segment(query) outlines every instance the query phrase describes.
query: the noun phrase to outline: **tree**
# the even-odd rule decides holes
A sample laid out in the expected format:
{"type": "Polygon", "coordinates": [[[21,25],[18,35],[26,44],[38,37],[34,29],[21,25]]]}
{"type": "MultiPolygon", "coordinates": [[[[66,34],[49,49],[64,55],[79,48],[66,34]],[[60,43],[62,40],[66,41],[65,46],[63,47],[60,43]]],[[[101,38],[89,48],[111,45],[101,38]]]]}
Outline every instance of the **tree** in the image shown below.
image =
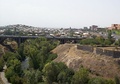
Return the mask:
{"type": "Polygon", "coordinates": [[[115,78],[115,82],[116,84],[120,84],[120,79],[117,75],[115,78]]]}
{"type": "Polygon", "coordinates": [[[8,60],[13,58],[14,57],[15,59],[14,53],[10,52],[6,52],[3,56],[4,61],[6,61],[7,63],[8,60]]]}
{"type": "Polygon", "coordinates": [[[38,38],[40,39],[30,40],[26,41],[25,44],[26,46],[24,48],[24,55],[28,56],[29,58],[30,56],[29,62],[30,68],[38,69],[38,67],[41,71],[43,69],[44,65],[57,57],[56,55],[50,53],[50,51],[57,45],[57,41],[56,43],[52,41],[48,41],[44,38],[38,38]]]}
{"type": "Polygon", "coordinates": [[[112,38],[112,32],[110,31],[108,31],[108,39],[111,40],[112,38]]]}
{"type": "Polygon", "coordinates": [[[10,80],[10,76],[11,78],[14,74],[15,76],[14,67],[10,66],[12,67],[7,68],[6,72],[5,70],[5,75],[8,80],[9,82],[10,80]]]}
{"type": "Polygon", "coordinates": [[[89,80],[89,73],[86,69],[82,68],[80,68],[80,70],[76,72],[75,73],[72,79],[72,84],[87,84],[89,80]]]}
{"type": "Polygon", "coordinates": [[[14,34],[13,30],[12,32],[9,28],[4,31],[4,35],[13,35],[14,34]]]}
{"type": "Polygon", "coordinates": [[[108,39],[112,45],[115,41],[115,39],[113,39],[111,30],[109,31],[108,32],[108,39]]]}
{"type": "MultiPolygon", "coordinates": [[[[13,84],[36,84],[44,81],[43,80],[42,78],[43,76],[44,75],[42,71],[45,66],[48,62],[50,62],[57,57],[57,55],[50,52],[53,48],[59,44],[56,42],[51,41],[53,40],[49,41],[48,41],[44,38],[41,38],[33,40],[28,40],[23,44],[19,46],[21,47],[17,49],[19,50],[13,53],[14,52],[8,52],[3,56],[5,61],[6,61],[7,69],[5,73],[8,80],[13,84]],[[21,62],[24,61],[25,58],[29,58],[29,68],[25,70],[28,70],[26,71],[23,69],[21,69],[21,62]]],[[[57,78],[59,73],[61,72],[59,71],[63,69],[59,67],[63,67],[62,65],[58,64],[50,64],[48,68],[47,66],[48,69],[44,68],[46,69],[44,71],[45,75],[44,77],[48,79],[46,80],[49,82],[58,82],[58,78],[57,78]],[[56,71],[56,75],[55,73],[56,71]],[[46,73],[47,72],[49,73],[46,73]],[[52,76],[54,77],[51,77],[52,76]]],[[[70,74],[65,72],[68,72],[73,73],[68,70],[65,70],[63,73],[65,73],[65,74],[67,81],[69,81],[71,77],[70,78],[69,76],[67,80],[67,75],[68,77],[69,75],[70,74]]],[[[65,67],[64,67],[65,69],[67,68],[65,67]]],[[[60,73],[62,74],[62,72],[60,73]]],[[[61,77],[60,75],[59,77],[61,77]]]]}
{"type": "Polygon", "coordinates": [[[115,45],[120,46],[120,39],[118,39],[115,43],[115,45]]]}
{"type": "Polygon", "coordinates": [[[10,82],[13,84],[22,84],[22,78],[20,77],[16,74],[14,74],[14,75],[10,77],[10,82]]]}
{"type": "Polygon", "coordinates": [[[3,57],[0,57],[0,71],[2,71],[5,63],[4,64],[4,60],[3,57]]]}
{"type": "Polygon", "coordinates": [[[44,68],[43,69],[44,77],[44,81],[48,84],[52,84],[54,82],[62,84],[70,84],[71,82],[72,76],[74,75],[74,71],[68,68],[65,64],[60,62],[61,63],[55,63],[54,62],[46,64],[44,68]]]}
{"type": "Polygon", "coordinates": [[[21,61],[25,60],[26,57],[24,53],[24,44],[21,44],[17,51],[18,51],[18,54],[20,55],[19,58],[20,56],[19,60],[21,61]]]}
{"type": "Polygon", "coordinates": [[[21,62],[17,59],[12,60],[13,64],[12,62],[13,65],[12,65],[14,68],[15,73],[18,73],[16,74],[21,75],[22,70],[21,69],[21,62]]]}
{"type": "Polygon", "coordinates": [[[24,84],[39,84],[37,83],[42,82],[42,73],[38,70],[28,70],[24,72],[26,73],[25,74],[23,78],[24,80],[24,84]]]}
{"type": "Polygon", "coordinates": [[[16,63],[14,63],[16,59],[18,61],[21,62],[19,61],[20,55],[18,53],[8,52],[4,55],[3,56],[3,57],[6,62],[7,67],[14,66],[12,65],[16,63]]]}
{"type": "Polygon", "coordinates": [[[57,58],[57,54],[49,53],[49,54],[48,58],[46,62],[50,62],[56,58],[57,58]]]}
{"type": "Polygon", "coordinates": [[[104,80],[106,79],[95,77],[97,78],[91,78],[88,83],[89,84],[115,84],[115,82],[111,80],[104,80]]]}
{"type": "Polygon", "coordinates": [[[57,77],[58,82],[61,84],[70,84],[73,76],[74,75],[74,71],[71,69],[68,68],[64,69],[63,67],[63,70],[61,70],[57,77]]]}
{"type": "Polygon", "coordinates": [[[54,63],[48,63],[48,65],[47,63],[43,69],[44,77],[44,81],[48,84],[52,84],[52,82],[57,82],[57,76],[59,73],[60,72],[56,69],[58,69],[56,64],[54,63]]]}
{"type": "Polygon", "coordinates": [[[98,40],[91,38],[87,38],[89,39],[84,39],[80,41],[80,44],[87,45],[95,45],[99,44],[98,41],[98,40]]]}
{"type": "Polygon", "coordinates": [[[96,40],[96,42],[97,40],[99,45],[104,45],[104,43],[105,39],[101,36],[99,36],[95,38],[96,40]]]}

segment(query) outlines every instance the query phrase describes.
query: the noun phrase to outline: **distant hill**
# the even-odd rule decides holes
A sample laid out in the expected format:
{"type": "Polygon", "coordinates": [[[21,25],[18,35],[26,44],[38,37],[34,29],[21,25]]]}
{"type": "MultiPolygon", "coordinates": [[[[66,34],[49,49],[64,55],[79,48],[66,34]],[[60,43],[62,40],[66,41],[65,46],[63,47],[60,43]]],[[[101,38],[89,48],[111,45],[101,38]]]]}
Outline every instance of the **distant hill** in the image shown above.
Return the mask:
{"type": "Polygon", "coordinates": [[[36,28],[36,27],[25,25],[20,24],[17,24],[13,25],[1,26],[0,28],[18,28],[16,29],[25,28],[36,28]]]}

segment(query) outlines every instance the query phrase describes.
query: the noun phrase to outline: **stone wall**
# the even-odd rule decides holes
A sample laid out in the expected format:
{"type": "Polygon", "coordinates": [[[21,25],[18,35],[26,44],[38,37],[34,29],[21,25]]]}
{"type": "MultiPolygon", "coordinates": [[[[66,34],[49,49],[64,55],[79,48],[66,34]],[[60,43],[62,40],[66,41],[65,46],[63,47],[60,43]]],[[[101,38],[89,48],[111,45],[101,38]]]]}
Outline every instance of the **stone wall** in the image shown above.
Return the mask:
{"type": "Polygon", "coordinates": [[[77,49],[80,49],[86,51],[92,52],[96,54],[104,55],[109,56],[116,58],[119,58],[120,56],[120,51],[117,51],[104,49],[97,47],[88,46],[84,45],[86,46],[82,45],[77,45],[77,49]]]}
{"type": "Polygon", "coordinates": [[[114,56],[114,51],[110,50],[104,50],[103,54],[104,52],[104,55],[110,56],[114,56]]]}
{"type": "Polygon", "coordinates": [[[116,58],[119,58],[120,56],[120,51],[114,51],[114,56],[112,57],[116,58]]]}
{"type": "Polygon", "coordinates": [[[103,55],[103,49],[99,48],[96,48],[96,54],[100,54],[103,55]]]}
{"type": "Polygon", "coordinates": [[[93,52],[94,48],[91,46],[84,46],[78,45],[77,48],[82,50],[85,51],[93,52]]]}

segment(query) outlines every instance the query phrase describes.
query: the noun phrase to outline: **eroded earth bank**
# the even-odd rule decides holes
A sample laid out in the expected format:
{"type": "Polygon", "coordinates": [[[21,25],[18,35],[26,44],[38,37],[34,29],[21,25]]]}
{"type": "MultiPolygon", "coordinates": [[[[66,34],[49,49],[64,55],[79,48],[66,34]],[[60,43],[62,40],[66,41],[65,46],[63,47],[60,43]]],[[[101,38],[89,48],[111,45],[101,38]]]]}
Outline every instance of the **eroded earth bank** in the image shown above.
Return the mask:
{"type": "Polygon", "coordinates": [[[85,51],[84,51],[77,49],[77,44],[62,44],[60,45],[53,50],[52,51],[53,53],[57,53],[58,55],[58,57],[53,61],[58,62],[64,62],[68,67],[73,69],[76,70],[80,70],[78,69],[82,66],[88,69],[91,73],[90,75],[93,76],[98,76],[106,78],[114,78],[116,76],[120,77],[120,58],[113,58],[108,56],[100,55],[96,55],[96,54],[85,51]]]}

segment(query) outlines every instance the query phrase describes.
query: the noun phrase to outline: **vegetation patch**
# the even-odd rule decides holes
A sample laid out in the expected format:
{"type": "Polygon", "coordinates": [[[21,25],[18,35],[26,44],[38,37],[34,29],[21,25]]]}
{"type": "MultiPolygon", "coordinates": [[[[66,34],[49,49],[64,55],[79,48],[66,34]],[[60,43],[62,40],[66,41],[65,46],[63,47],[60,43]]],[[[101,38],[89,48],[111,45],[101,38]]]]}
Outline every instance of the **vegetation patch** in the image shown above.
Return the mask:
{"type": "MultiPolygon", "coordinates": [[[[59,42],[51,40],[49,40],[49,41],[44,38],[41,38],[33,40],[28,40],[23,44],[21,44],[19,48],[15,51],[17,52],[8,52],[2,56],[4,57],[0,59],[1,67],[3,67],[4,63],[6,64],[7,68],[5,71],[5,75],[9,82],[13,84],[118,84],[120,80],[119,79],[118,77],[114,80],[98,78],[92,78],[89,76],[90,72],[86,69],[83,67],[79,67],[81,68],[77,71],[75,71],[72,69],[67,67],[64,63],[60,62],[53,62],[53,61],[57,56],[57,54],[54,54],[50,51],[52,50],[57,46],[59,42]],[[27,59],[29,66],[28,67],[23,69],[22,67],[22,63],[27,59]]],[[[70,52],[69,53],[75,48],[70,49],[72,50],[68,49],[69,51],[66,52],[70,52]]],[[[66,46],[68,47],[62,52],[66,51],[67,48],[69,48],[69,46],[66,46]]],[[[74,53],[71,53],[71,55],[74,55],[74,53]]],[[[75,61],[77,62],[77,58],[75,61]]],[[[75,55],[74,58],[75,60],[75,55]]]]}

